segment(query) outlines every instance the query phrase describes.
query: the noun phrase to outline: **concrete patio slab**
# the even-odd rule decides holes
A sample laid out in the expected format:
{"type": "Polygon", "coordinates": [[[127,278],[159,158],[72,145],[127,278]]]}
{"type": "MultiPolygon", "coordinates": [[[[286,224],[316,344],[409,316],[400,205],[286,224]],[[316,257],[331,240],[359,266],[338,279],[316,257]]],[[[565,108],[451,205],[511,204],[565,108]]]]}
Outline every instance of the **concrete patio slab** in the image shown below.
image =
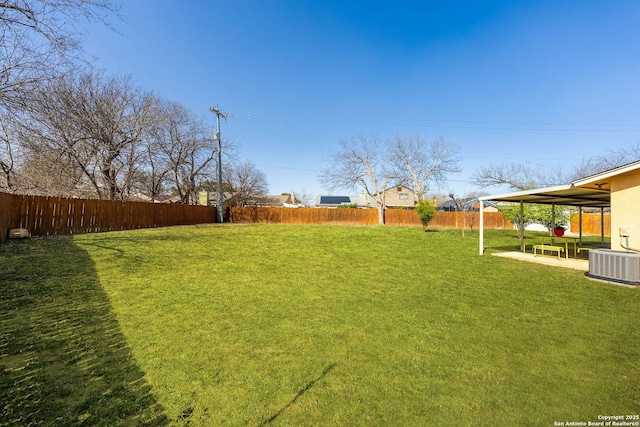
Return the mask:
{"type": "Polygon", "coordinates": [[[518,260],[559,267],[570,268],[587,272],[589,268],[588,260],[570,258],[568,259],[564,258],[558,259],[557,257],[549,256],[535,256],[531,253],[513,252],[499,252],[491,254],[495,256],[516,259],[518,260]]]}

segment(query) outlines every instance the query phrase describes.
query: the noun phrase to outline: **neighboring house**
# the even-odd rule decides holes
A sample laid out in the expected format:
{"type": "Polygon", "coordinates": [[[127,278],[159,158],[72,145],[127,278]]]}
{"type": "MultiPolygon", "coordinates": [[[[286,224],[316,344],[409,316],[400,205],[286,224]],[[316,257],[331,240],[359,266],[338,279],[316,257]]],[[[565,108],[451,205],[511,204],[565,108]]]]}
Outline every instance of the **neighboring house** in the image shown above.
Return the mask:
{"type": "MultiPolygon", "coordinates": [[[[473,198],[473,199],[466,201],[464,205],[466,211],[479,211],[480,207],[480,202],[478,198],[473,198]]],[[[499,212],[497,204],[490,201],[485,200],[482,202],[484,205],[484,212],[499,212]]]]}
{"type": "MultiPolygon", "coordinates": [[[[438,211],[451,212],[463,211],[470,212],[479,211],[480,206],[480,202],[478,198],[464,199],[456,201],[450,199],[448,200],[444,200],[442,203],[438,204],[438,211]],[[457,204],[460,203],[460,206],[457,204]]],[[[499,210],[497,204],[489,201],[483,201],[484,207],[485,212],[498,212],[499,210]]]]}
{"type": "MultiPolygon", "coordinates": [[[[355,205],[359,208],[377,208],[377,202],[363,192],[358,196],[319,196],[316,200],[316,207],[337,207],[341,205],[355,205]]],[[[417,203],[415,193],[412,189],[401,185],[388,188],[385,192],[385,204],[387,208],[396,208],[401,207],[410,208],[414,208],[417,203]]]]}
{"type": "MultiPolygon", "coordinates": [[[[289,207],[294,208],[303,207],[303,205],[293,202],[295,196],[287,195],[256,195],[244,203],[244,206],[275,207],[289,207]]],[[[218,193],[216,192],[199,191],[199,204],[217,207],[217,201],[218,193]]],[[[226,191],[223,195],[223,202],[224,206],[234,206],[238,204],[233,194],[226,191]]]]}
{"type": "Polygon", "coordinates": [[[458,207],[456,203],[452,200],[450,199],[441,203],[437,206],[437,210],[439,211],[448,212],[454,212],[458,211],[458,207]]]}
{"type": "Polygon", "coordinates": [[[153,198],[149,195],[145,193],[139,192],[129,196],[128,201],[150,202],[157,203],[181,203],[182,199],[178,196],[158,195],[153,198]]]}
{"type": "MultiPolygon", "coordinates": [[[[199,204],[205,206],[210,206],[217,207],[218,203],[218,193],[214,191],[215,192],[203,191],[198,192],[199,198],[199,204]]],[[[223,206],[231,199],[232,195],[226,191],[223,195],[223,206]]]]}
{"type": "Polygon", "coordinates": [[[152,197],[147,194],[140,192],[137,193],[132,194],[128,197],[128,201],[151,202],[152,202],[152,197]]]}
{"type": "MultiPolygon", "coordinates": [[[[388,208],[398,208],[402,207],[407,208],[414,208],[417,203],[415,192],[411,189],[402,185],[396,185],[385,190],[385,206],[388,208]]],[[[371,207],[377,207],[377,203],[374,201],[371,207]]]]}
{"type": "Polygon", "coordinates": [[[405,186],[401,185],[397,185],[389,188],[385,191],[385,203],[386,207],[391,208],[403,207],[408,208],[414,208],[417,203],[416,196],[415,192],[411,189],[405,186]]]}
{"type": "Polygon", "coordinates": [[[286,194],[284,195],[269,195],[263,196],[258,200],[256,201],[255,206],[272,207],[284,207],[295,208],[304,207],[304,205],[295,202],[295,196],[286,194]]]}
{"type": "Polygon", "coordinates": [[[236,202],[234,198],[229,199],[228,204],[232,206],[241,206],[264,207],[303,207],[302,205],[294,203],[292,198],[288,195],[254,195],[242,203],[236,202]]]}

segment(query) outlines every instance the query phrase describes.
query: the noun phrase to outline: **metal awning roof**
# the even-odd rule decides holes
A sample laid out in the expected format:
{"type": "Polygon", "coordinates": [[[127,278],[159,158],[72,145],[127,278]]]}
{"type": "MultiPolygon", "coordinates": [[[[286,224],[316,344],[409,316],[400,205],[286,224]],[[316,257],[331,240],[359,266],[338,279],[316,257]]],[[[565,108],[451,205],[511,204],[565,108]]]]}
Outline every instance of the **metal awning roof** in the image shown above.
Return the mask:
{"type": "Polygon", "coordinates": [[[587,207],[610,207],[610,190],[597,188],[579,187],[571,184],[569,185],[557,186],[509,193],[482,197],[478,200],[489,201],[497,201],[519,203],[531,203],[548,204],[565,205],[587,207]]]}

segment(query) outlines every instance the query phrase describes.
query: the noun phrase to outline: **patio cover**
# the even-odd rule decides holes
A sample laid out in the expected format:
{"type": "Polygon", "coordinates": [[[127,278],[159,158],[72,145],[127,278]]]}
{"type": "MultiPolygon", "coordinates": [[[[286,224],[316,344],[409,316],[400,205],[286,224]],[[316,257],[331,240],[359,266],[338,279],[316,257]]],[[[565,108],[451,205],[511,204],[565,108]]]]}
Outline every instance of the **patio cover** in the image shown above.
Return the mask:
{"type": "MultiPolygon", "coordinates": [[[[519,203],[550,204],[582,207],[605,208],[610,207],[610,182],[606,179],[630,170],[640,168],[640,161],[631,164],[572,182],[572,184],[523,191],[480,197],[480,201],[496,201],[519,203]]],[[[484,251],[484,203],[480,203],[480,237],[479,248],[481,256],[484,251]]]]}
{"type": "Polygon", "coordinates": [[[610,207],[610,189],[594,189],[574,186],[574,184],[508,193],[499,195],[480,197],[479,200],[494,201],[501,201],[519,203],[551,204],[584,207],[610,207]]]}

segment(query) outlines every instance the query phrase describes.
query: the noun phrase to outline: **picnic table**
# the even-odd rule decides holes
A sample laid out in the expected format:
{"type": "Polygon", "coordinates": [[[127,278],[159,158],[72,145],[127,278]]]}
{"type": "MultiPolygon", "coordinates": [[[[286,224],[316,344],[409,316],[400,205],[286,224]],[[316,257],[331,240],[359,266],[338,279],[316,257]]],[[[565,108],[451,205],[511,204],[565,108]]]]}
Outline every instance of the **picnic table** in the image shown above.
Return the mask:
{"type": "Polygon", "coordinates": [[[550,236],[546,237],[540,237],[539,243],[532,245],[532,249],[534,256],[537,256],[538,250],[542,256],[545,251],[556,252],[559,260],[562,252],[564,252],[565,259],[568,259],[570,243],[573,243],[573,251],[574,257],[577,257],[579,237],[569,236],[564,236],[560,237],[556,236],[550,236]],[[565,245],[561,245],[563,241],[565,245]]]}
{"type": "Polygon", "coordinates": [[[570,246],[571,242],[573,245],[573,253],[574,257],[577,257],[578,251],[578,246],[580,239],[580,237],[576,236],[565,236],[567,235],[560,237],[555,236],[551,238],[552,242],[554,239],[564,243],[565,245],[565,250],[566,258],[568,258],[568,250],[570,246]]]}
{"type": "Polygon", "coordinates": [[[537,255],[538,250],[542,256],[545,251],[556,252],[559,260],[562,252],[565,251],[565,255],[566,257],[566,252],[564,248],[560,246],[553,245],[542,240],[540,243],[532,245],[532,251],[534,256],[538,256],[537,255]]]}

